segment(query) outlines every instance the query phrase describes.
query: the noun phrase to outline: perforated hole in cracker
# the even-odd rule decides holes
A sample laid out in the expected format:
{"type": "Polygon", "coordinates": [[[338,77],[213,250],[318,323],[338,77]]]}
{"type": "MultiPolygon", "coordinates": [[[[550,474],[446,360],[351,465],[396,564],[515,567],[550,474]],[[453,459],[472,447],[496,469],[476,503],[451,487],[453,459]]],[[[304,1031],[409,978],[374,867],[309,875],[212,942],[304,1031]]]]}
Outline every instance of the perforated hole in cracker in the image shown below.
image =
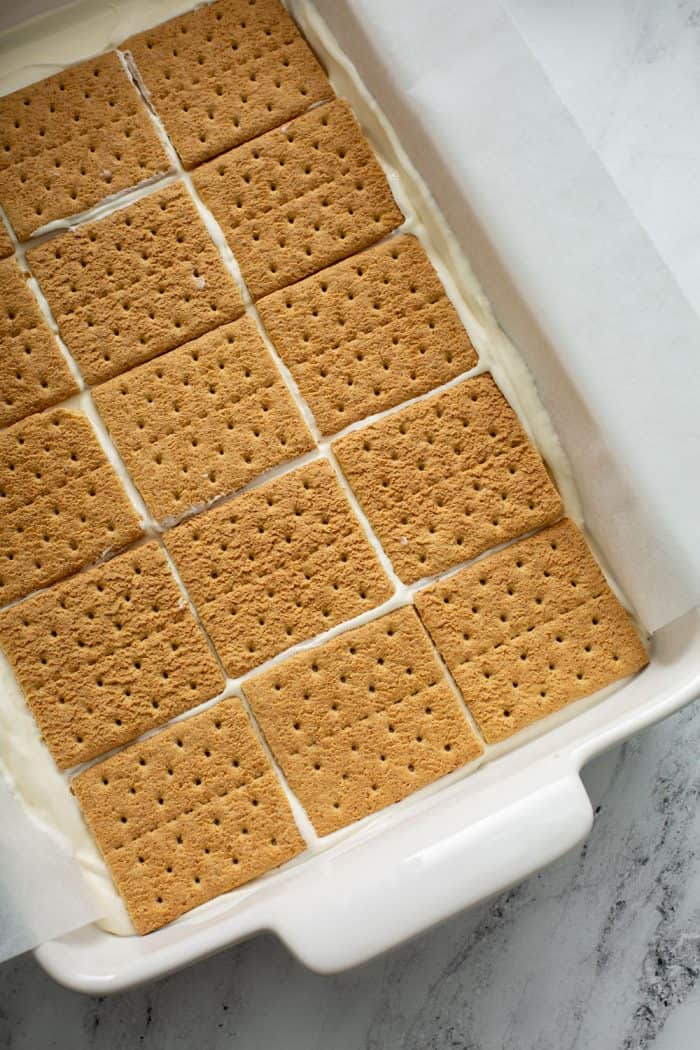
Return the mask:
{"type": "Polygon", "coordinates": [[[239,488],[268,469],[314,448],[312,439],[255,326],[250,318],[242,318],[133,370],[96,389],[93,394],[97,407],[152,514],[158,519],[175,516],[239,488]]]}
{"type": "Polygon", "coordinates": [[[331,434],[366,416],[385,410],[442,384],[476,365],[476,353],[420,243],[412,236],[400,236],[383,243],[261,300],[257,306],[269,335],[293,375],[322,432],[331,434]]]}
{"type": "Polygon", "coordinates": [[[220,224],[238,262],[249,289],[255,299],[297,281],[376,242],[403,222],[403,215],[394,200],[382,170],[367,143],[347,103],[339,100],[319,107],[289,123],[202,166],[192,175],[196,188],[220,224]]]}
{"type": "Polygon", "coordinates": [[[305,848],[287,802],[238,699],[232,697],[79,774],[71,784],[139,933],[147,933],[219,894],[224,893],[289,860],[305,848]]]}
{"type": "Polygon", "coordinates": [[[408,582],[434,574],[527,531],[557,519],[562,513],[562,502],[540,458],[490,375],[481,375],[399,411],[338,440],[333,446],[342,468],[398,574],[408,582]]]}
{"type": "Polygon", "coordinates": [[[246,682],[244,690],[274,756],[319,833],[326,834],[390,804],[477,757],[482,750],[446,680],[413,608],[406,608],[349,631],[320,646],[297,655],[246,682]]]}
{"type": "Polygon", "coordinates": [[[48,301],[65,342],[89,383],[103,381],[240,316],[244,309],[238,288],[223,263],[183,185],[174,184],[95,222],[91,222],[66,235],[50,240],[27,253],[27,259],[48,301]]]}
{"type": "Polygon", "coordinates": [[[169,169],[169,162],[148,118],[146,108],[127,77],[115,52],[110,52],[0,98],[0,124],[3,144],[0,150],[0,200],[20,240],[25,240],[36,230],[50,222],[85,211],[108,196],[169,169]]]}
{"type": "Polygon", "coordinates": [[[9,258],[0,262],[0,342],[3,348],[0,363],[0,426],[6,426],[28,415],[61,401],[77,392],[78,387],[15,259],[9,258]]]}
{"type": "Polygon", "coordinates": [[[278,0],[258,0],[252,5],[246,0],[217,0],[125,41],[122,47],[131,52],[154,105],[185,166],[190,167],[261,134],[304,112],[312,105],[334,94],[317,60],[278,0]]]}
{"type": "Polygon", "coordinates": [[[116,474],[99,445],[89,422],[82,414],[62,409],[53,409],[31,416],[0,432],[0,606],[66,576],[135,540],[141,533],[140,524],[116,474]]]}
{"type": "Polygon", "coordinates": [[[238,675],[296,643],[377,606],[391,594],[391,588],[328,463],[320,461],[295,470],[169,531],[164,539],[230,675],[238,675]]]}
{"type": "Polygon", "coordinates": [[[648,656],[625,610],[613,595],[578,529],[567,519],[485,559],[416,594],[416,607],[452,673],[487,742],[497,742],[533,722],[646,666],[648,656]]]}

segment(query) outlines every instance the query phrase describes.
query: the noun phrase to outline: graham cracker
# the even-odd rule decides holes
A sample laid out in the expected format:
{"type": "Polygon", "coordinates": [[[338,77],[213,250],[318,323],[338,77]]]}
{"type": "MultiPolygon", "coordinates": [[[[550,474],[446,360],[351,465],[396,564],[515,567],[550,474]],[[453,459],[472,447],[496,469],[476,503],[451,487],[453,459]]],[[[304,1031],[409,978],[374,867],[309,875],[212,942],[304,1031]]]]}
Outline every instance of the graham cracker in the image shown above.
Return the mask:
{"type": "Polygon", "coordinates": [[[0,259],[4,259],[12,255],[14,251],[14,246],[7,230],[1,219],[0,220],[0,259]]]}
{"type": "Polygon", "coordinates": [[[417,610],[452,673],[487,742],[496,743],[528,725],[644,667],[649,659],[628,615],[610,590],[581,533],[568,518],[488,557],[415,595],[417,610]]]}
{"type": "Polygon", "coordinates": [[[313,441],[251,318],[243,317],[94,389],[93,398],[126,465],[154,517],[158,519],[181,515],[193,506],[211,502],[219,496],[238,489],[268,469],[314,448],[313,441]]]}
{"type": "Polygon", "coordinates": [[[255,137],[304,112],[311,105],[334,95],[324,72],[281,4],[274,0],[220,0],[173,19],[125,41],[121,46],[131,52],[152,102],[187,169],[255,137]]]}
{"type": "Polygon", "coordinates": [[[37,83],[0,98],[0,119],[4,148],[0,153],[0,200],[20,241],[48,223],[84,212],[106,197],[170,169],[170,164],[136,89],[130,82],[115,51],[73,66],[37,83]]]}
{"type": "Polygon", "coordinates": [[[65,577],[141,536],[141,526],[116,474],[101,448],[87,418],[80,413],[62,409],[53,409],[29,417],[0,432],[0,469],[3,475],[0,490],[0,606],[65,577]]]}
{"type": "Polygon", "coordinates": [[[278,352],[291,371],[323,434],[331,434],[366,416],[388,409],[450,380],[476,365],[477,357],[470,340],[420,243],[412,236],[398,236],[261,300],[257,309],[278,352]]]}
{"type": "Polygon", "coordinates": [[[408,583],[468,560],[484,551],[560,517],[564,507],[538,453],[530,443],[518,419],[489,374],[483,374],[386,417],[335,442],[333,446],[341,466],[397,573],[408,583]]]}
{"type": "Polygon", "coordinates": [[[0,641],[59,769],[88,761],[216,695],[223,687],[223,675],[171,574],[165,557],[155,540],[18,604],[0,614],[0,641]]]}
{"type": "Polygon", "coordinates": [[[133,745],[72,779],[71,785],[137,930],[142,935],[162,926],[212,898],[229,891],[278,866],[304,850],[305,844],[294,823],[290,807],[239,700],[233,697],[172,726],[145,741],[133,745]]]}
{"type": "Polygon", "coordinates": [[[2,391],[0,402],[0,427],[4,427],[28,415],[55,404],[76,393],[78,387],[40,310],[14,257],[0,261],[0,340],[3,355],[0,359],[0,387],[2,391]]]}
{"type": "Polygon", "coordinates": [[[277,653],[376,606],[389,597],[392,590],[328,462],[317,461],[293,471],[169,531],[164,538],[205,626],[230,674],[235,677],[260,664],[277,653]]]}
{"type": "Polygon", "coordinates": [[[306,277],[373,244],[403,222],[403,215],[393,199],[387,180],[346,102],[339,100],[320,107],[205,164],[192,175],[195,186],[221,226],[239,264],[254,300],[306,277]]]}
{"type": "Polygon", "coordinates": [[[52,310],[61,334],[89,384],[103,381],[240,316],[244,309],[238,288],[225,267],[186,189],[177,182],[102,219],[44,243],[26,255],[52,310]]]}
{"type": "Polygon", "coordinates": [[[476,758],[483,751],[443,673],[414,609],[407,607],[346,632],[320,646],[302,652],[245,682],[244,690],[274,756],[319,834],[327,834],[390,804],[476,758]]]}

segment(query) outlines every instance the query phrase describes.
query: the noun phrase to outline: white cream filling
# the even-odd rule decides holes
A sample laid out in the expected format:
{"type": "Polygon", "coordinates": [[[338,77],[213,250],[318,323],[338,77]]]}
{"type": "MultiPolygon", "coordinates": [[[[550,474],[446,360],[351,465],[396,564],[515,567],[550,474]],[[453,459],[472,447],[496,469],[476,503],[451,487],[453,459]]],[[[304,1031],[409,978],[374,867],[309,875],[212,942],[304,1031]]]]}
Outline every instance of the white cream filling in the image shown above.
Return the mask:
{"type": "MultiPolygon", "coordinates": [[[[353,65],[341,52],[317,11],[308,0],[290,0],[288,5],[325,66],[337,94],[349,99],[382,165],[407,220],[400,232],[411,232],[421,240],[479,354],[479,365],[467,375],[490,370],[547,462],[559,488],[568,514],[581,523],[580,505],[569,464],[540,399],[531,373],[499,326],[471,268],[430,193],[396,138],[394,131],[362,83],[353,65]]],[[[104,910],[103,928],[117,934],[134,933],[125,908],[69,790],[67,777],[59,773],[47,750],[6,660],[0,662],[0,763],[7,769],[15,788],[30,814],[66,836],[104,910]]],[[[3,72],[0,78],[0,93],[7,92],[116,45],[121,39],[193,7],[190,0],[128,0],[107,9],[95,0],[83,0],[68,9],[0,37],[3,72]]],[[[399,581],[354,496],[337,467],[327,439],[322,439],[293,379],[263,331],[263,336],[318,444],[319,451],[265,473],[265,482],[319,455],[329,460],[395,588],[395,594],[382,606],[296,646],[262,665],[273,666],[294,652],[307,649],[411,601],[419,585],[406,586],[399,581]]],[[[176,175],[167,175],[120,194],[85,214],[92,219],[103,216],[181,177],[185,183],[225,263],[243,293],[246,310],[261,326],[236,262],[218,224],[194,192],[190,177],[184,173],[157,117],[152,115],[153,125],[165,145],[176,175]]],[[[394,808],[384,810],[330,836],[318,839],[300,805],[284,785],[311,852],[327,849],[338,842],[391,824],[394,808]]],[[[73,400],[89,416],[105,451],[120,476],[150,535],[157,535],[161,529],[148,514],[86,392],[73,400]]],[[[484,761],[537,736],[612,692],[609,688],[568,707],[497,747],[486,747],[484,761]]],[[[222,696],[239,695],[248,675],[228,682],[222,696]]],[[[412,799],[442,790],[444,778],[398,805],[410,805],[412,799]]],[[[479,761],[446,777],[450,783],[471,773],[479,761]]],[[[128,55],[121,56],[139,89],[144,90],[128,55]]],[[[31,281],[41,307],[55,330],[46,301],[31,281]]],[[[85,216],[50,224],[52,229],[69,228],[85,216]]],[[[366,426],[366,419],[347,427],[345,432],[366,426]]],[[[374,419],[400,410],[404,404],[370,418],[374,419]]],[[[465,379],[462,375],[444,386],[448,388],[465,379]]],[[[254,892],[254,885],[237,892],[254,892]]],[[[433,390],[413,401],[434,395],[433,390]]]]}

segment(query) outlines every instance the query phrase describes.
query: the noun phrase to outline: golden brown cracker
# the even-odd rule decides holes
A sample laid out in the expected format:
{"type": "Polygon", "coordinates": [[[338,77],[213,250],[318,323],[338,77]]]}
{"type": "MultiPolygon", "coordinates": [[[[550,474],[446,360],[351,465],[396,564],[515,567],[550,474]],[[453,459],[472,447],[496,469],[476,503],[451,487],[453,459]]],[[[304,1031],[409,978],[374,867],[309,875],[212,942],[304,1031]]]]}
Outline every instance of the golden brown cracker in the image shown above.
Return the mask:
{"type": "Polygon", "coordinates": [[[78,391],[78,387],[45,319],[40,310],[14,257],[0,261],[0,342],[2,346],[2,356],[0,360],[0,427],[4,427],[30,414],[37,412],[69,397],[78,391]]]}
{"type": "Polygon", "coordinates": [[[507,642],[531,628],[569,611],[582,602],[598,596],[607,589],[603,575],[589,550],[583,535],[569,517],[565,519],[418,592],[415,598],[416,606],[432,637],[450,667],[456,666],[507,642]]]}
{"type": "Polygon", "coordinates": [[[561,517],[562,502],[535,448],[531,445],[519,421],[489,374],[485,374],[461,383],[433,397],[420,401],[336,441],[333,446],[342,468],[399,576],[408,582],[440,572],[516,536],[561,517]]]}
{"type": "Polygon", "coordinates": [[[164,538],[206,628],[231,676],[239,675],[289,647],[376,606],[390,596],[390,586],[327,461],[316,461],[273,480],[169,531],[164,538]]]}
{"type": "Polygon", "coordinates": [[[567,519],[484,559],[415,595],[418,611],[452,673],[487,742],[494,743],[541,718],[636,671],[646,665],[648,656],[627,614],[609,588],[583,537],[571,521],[567,519]]]}
{"type": "Polygon", "coordinates": [[[387,409],[449,381],[476,364],[477,357],[468,336],[420,243],[412,236],[398,236],[261,300],[257,308],[275,347],[290,370],[322,433],[331,434],[362,418],[387,409]]]}
{"type": "Polygon", "coordinates": [[[7,230],[1,218],[0,220],[0,259],[5,259],[12,255],[14,251],[14,246],[7,230]]]}
{"type": "Polygon", "coordinates": [[[5,148],[0,153],[0,200],[19,239],[24,241],[36,230],[54,220],[66,218],[88,210],[104,198],[135,185],[157,173],[169,171],[170,164],[148,116],[147,110],[124,70],[116,53],[111,51],[0,98],[0,121],[5,148]]]}
{"type": "Polygon", "coordinates": [[[263,472],[314,448],[313,441],[251,318],[243,317],[106,383],[93,391],[94,400],[124,461],[152,514],[159,520],[181,515],[192,507],[212,502],[219,496],[237,490],[263,472]]]}
{"type": "Polygon", "coordinates": [[[192,175],[195,186],[221,226],[239,264],[254,300],[306,277],[374,243],[403,222],[403,215],[393,199],[387,180],[346,102],[339,100],[313,110],[297,119],[205,164],[192,175]]]}
{"type": "Polygon", "coordinates": [[[140,523],[113,468],[108,462],[86,417],[80,413],[58,408],[34,415],[0,431],[0,606],[66,576],[137,539],[141,533],[140,523]]]}
{"type": "Polygon", "coordinates": [[[53,239],[27,252],[27,258],[49,303],[61,334],[89,384],[100,382],[239,317],[244,309],[238,288],[225,267],[186,189],[177,182],[77,231],[53,239]]]}
{"type": "Polygon", "coordinates": [[[144,934],[162,926],[195,907],[250,880],[292,858],[305,848],[294,822],[289,805],[238,698],[230,698],[128,748],[74,778],[71,785],[139,934],[144,934]]]}
{"type": "Polygon", "coordinates": [[[122,47],[131,52],[151,100],[187,169],[253,138],[302,113],[312,105],[334,94],[317,60],[278,0],[219,0],[186,13],[125,41],[122,47]]]}
{"type": "Polygon", "coordinates": [[[223,686],[223,677],[217,663],[178,588],[159,545],[153,541],[59,584],[0,614],[0,640],[50,750],[60,769],[90,760],[214,696],[223,686]]]}
{"type": "Polygon", "coordinates": [[[276,761],[320,834],[328,833],[388,805],[479,756],[482,749],[444,675],[414,610],[408,606],[344,633],[318,647],[300,653],[245,682],[244,690],[276,761]]]}

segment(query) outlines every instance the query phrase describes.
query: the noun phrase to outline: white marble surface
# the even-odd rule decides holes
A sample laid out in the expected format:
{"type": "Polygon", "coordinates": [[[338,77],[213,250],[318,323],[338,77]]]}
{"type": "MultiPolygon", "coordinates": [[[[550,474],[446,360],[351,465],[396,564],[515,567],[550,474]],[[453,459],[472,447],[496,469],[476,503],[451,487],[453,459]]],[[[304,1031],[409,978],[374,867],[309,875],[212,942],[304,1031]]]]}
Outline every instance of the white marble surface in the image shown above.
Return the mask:
{"type": "MultiPolygon", "coordinates": [[[[26,957],[0,968],[0,1047],[15,1050],[145,1047],[192,1048],[366,1050],[645,1050],[691,1050],[700,1042],[700,771],[700,705],[696,705],[592,763],[583,775],[597,810],[596,825],[586,845],[496,900],[435,929],[407,946],[354,972],[325,979],[305,971],[272,938],[259,938],[152,986],[115,999],[91,1000],[59,989],[26,957]]],[[[514,19],[695,308],[700,310],[700,137],[700,3],[683,0],[507,0],[514,19]]]]}

